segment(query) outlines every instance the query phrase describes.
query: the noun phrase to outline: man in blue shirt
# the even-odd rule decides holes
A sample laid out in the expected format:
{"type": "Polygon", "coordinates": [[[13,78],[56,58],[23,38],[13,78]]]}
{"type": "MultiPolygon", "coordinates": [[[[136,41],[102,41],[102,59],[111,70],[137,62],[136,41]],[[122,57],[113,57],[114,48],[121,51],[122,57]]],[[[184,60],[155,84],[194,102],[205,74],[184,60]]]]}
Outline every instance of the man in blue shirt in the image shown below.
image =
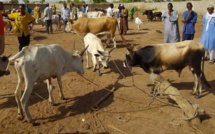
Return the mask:
{"type": "Polygon", "coordinates": [[[193,6],[192,3],[188,2],[187,5],[186,4],[188,10],[186,11],[184,11],[183,15],[184,19],[182,21],[184,24],[182,39],[182,41],[187,40],[193,40],[195,32],[195,24],[197,20],[197,13],[194,11],[192,9],[193,6]]]}

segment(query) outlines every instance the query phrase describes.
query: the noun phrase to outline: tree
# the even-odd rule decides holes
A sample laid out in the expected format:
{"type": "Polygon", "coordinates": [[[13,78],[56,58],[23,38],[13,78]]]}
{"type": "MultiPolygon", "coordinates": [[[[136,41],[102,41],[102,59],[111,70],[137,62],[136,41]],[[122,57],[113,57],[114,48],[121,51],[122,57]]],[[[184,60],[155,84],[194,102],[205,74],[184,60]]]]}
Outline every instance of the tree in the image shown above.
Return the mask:
{"type": "Polygon", "coordinates": [[[27,4],[29,3],[29,0],[23,0],[24,3],[27,4]]]}
{"type": "Polygon", "coordinates": [[[41,2],[42,4],[46,1],[44,0],[40,0],[40,4],[41,2]]]}

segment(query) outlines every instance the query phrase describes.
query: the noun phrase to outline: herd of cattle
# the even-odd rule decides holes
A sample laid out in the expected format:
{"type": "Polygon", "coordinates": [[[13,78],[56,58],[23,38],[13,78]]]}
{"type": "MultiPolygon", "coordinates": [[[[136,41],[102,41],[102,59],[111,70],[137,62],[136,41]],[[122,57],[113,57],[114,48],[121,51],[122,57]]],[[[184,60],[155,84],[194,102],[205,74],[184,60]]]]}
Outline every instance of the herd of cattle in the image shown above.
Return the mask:
{"type": "MultiPolygon", "coordinates": [[[[115,47],[116,49],[115,33],[119,26],[116,18],[108,17],[89,18],[81,17],[71,25],[71,29],[79,36],[83,37],[85,48],[80,54],[76,53],[71,54],[67,52],[57,44],[45,45],[42,44],[25,47],[19,52],[13,56],[0,57],[0,76],[9,74],[9,67],[13,61],[14,62],[14,66],[18,76],[18,82],[15,93],[15,96],[18,107],[18,119],[23,119],[25,115],[29,122],[35,125],[35,124],[28,109],[28,101],[33,89],[34,82],[42,82],[46,79],[49,95],[49,103],[54,104],[52,93],[53,89],[51,79],[53,78],[57,78],[59,89],[59,94],[62,100],[64,97],[62,90],[62,83],[61,78],[65,73],[74,71],[82,74],[84,73],[83,60],[82,56],[85,52],[92,54],[93,66],[93,71],[97,70],[100,75],[100,67],[108,68],[108,63],[111,52],[115,47]],[[114,42],[114,47],[109,50],[105,50],[100,38],[97,36],[102,34],[107,35],[114,42]],[[25,84],[25,88],[23,94],[21,92],[21,85],[25,84]]],[[[134,52],[133,45],[127,48],[128,52],[125,56],[125,60],[121,61],[127,66],[139,66],[147,73],[154,73],[159,74],[166,70],[176,70],[180,74],[183,68],[184,68],[188,65],[193,74],[195,79],[193,90],[193,94],[197,97],[201,97],[202,87],[202,83],[211,88],[205,77],[203,69],[204,65],[204,55],[205,51],[201,43],[193,41],[185,41],[183,42],[168,44],[159,44],[151,46],[146,46],[134,52]]],[[[87,68],[89,67],[88,62],[88,56],[86,53],[87,64],[87,68]]],[[[124,37],[120,35],[123,41],[125,41],[124,37]]],[[[57,15],[54,19],[58,20],[57,15]]]]}

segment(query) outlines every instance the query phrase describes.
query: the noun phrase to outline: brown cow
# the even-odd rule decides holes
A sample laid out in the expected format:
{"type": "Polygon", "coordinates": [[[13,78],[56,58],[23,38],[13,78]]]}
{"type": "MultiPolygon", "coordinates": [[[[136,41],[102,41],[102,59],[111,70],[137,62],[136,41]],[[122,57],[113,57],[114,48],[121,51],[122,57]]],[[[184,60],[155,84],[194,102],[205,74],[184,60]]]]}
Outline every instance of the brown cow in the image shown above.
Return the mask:
{"type": "MultiPolygon", "coordinates": [[[[116,18],[109,17],[93,18],[86,18],[82,17],[80,18],[72,24],[72,27],[71,27],[74,31],[76,33],[80,36],[84,37],[87,33],[100,34],[110,34],[110,36],[114,44],[114,48],[116,47],[115,34],[116,28],[117,26],[119,31],[118,23],[116,19],[116,18]]],[[[124,43],[125,43],[125,40],[123,36],[121,35],[120,35],[124,43]]]]}

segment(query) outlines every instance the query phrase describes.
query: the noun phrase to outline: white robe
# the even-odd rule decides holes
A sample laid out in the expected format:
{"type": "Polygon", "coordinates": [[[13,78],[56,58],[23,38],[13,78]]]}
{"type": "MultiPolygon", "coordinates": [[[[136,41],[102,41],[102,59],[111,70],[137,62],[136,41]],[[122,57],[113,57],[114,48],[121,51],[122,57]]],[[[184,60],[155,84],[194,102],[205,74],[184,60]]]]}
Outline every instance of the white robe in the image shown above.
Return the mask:
{"type": "Polygon", "coordinates": [[[164,12],[162,15],[162,20],[164,24],[165,30],[164,43],[170,43],[179,42],[180,40],[179,28],[178,21],[178,12],[174,10],[171,13],[171,17],[168,13],[169,11],[164,12]]]}

